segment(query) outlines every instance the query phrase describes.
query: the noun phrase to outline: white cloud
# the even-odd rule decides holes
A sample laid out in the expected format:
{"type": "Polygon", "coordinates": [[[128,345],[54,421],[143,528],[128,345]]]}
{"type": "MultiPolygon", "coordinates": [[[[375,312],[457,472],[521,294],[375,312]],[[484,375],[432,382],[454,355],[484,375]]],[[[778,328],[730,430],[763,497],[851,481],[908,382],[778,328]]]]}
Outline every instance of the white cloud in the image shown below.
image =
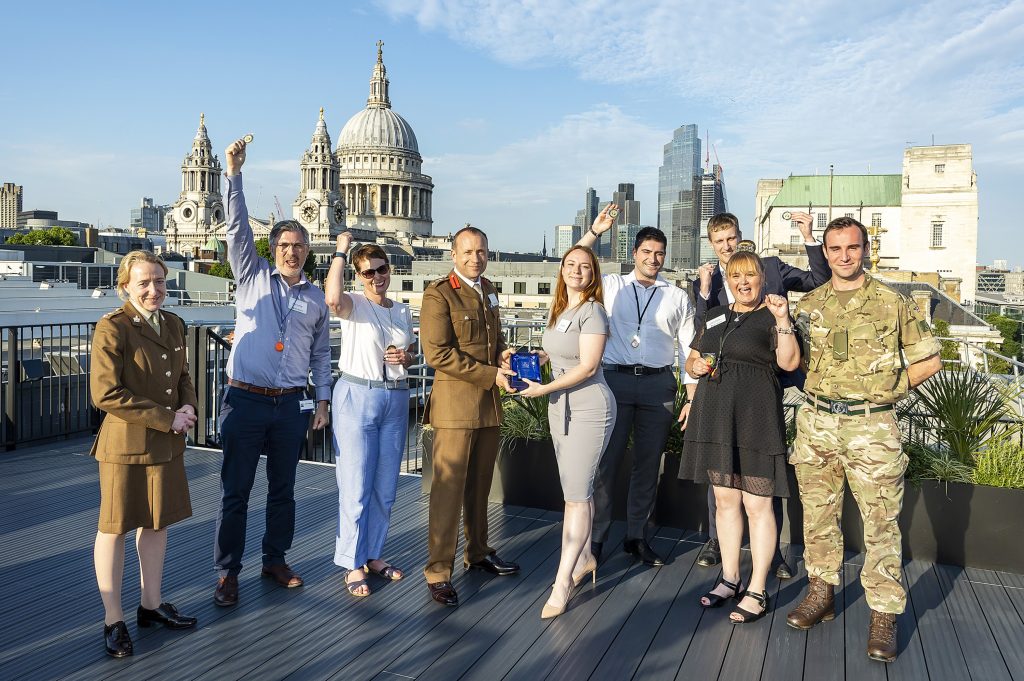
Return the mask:
{"type": "MultiPolygon", "coordinates": [[[[434,217],[457,216],[489,231],[496,244],[502,247],[534,250],[540,248],[543,233],[552,234],[554,225],[573,221],[588,186],[593,186],[605,200],[620,182],[633,182],[642,187],[656,186],[661,147],[667,131],[651,127],[624,114],[617,106],[605,105],[591,111],[570,115],[533,138],[515,141],[485,154],[448,154],[424,159],[425,169],[444,191],[435,193],[434,217]]],[[[654,194],[644,197],[644,220],[654,222],[654,194]]],[[[435,233],[445,233],[462,225],[435,223],[435,233]]]]}
{"type": "MultiPolygon", "coordinates": [[[[965,3],[957,0],[892,4],[886,0],[704,3],[647,0],[638,2],[545,0],[513,3],[488,0],[378,0],[395,19],[413,19],[423,30],[443,32],[455,41],[475,47],[500,62],[518,67],[569,65],[583,79],[604,83],[625,83],[648,87],[666,101],[681,100],[714,111],[714,120],[693,121],[724,137],[716,147],[726,169],[734,211],[749,219],[755,179],[827,168],[833,162],[841,172],[864,172],[870,163],[877,172],[898,172],[905,143],[956,142],[972,142],[979,173],[1024,173],[1024,49],[1024,0],[965,3]]],[[[656,172],[660,147],[670,136],[665,131],[650,143],[654,154],[646,173],[656,172]]],[[[637,125],[658,125],[655,121],[633,121],[637,125]]],[[[551,182],[564,185],[551,171],[551,182]]]]}

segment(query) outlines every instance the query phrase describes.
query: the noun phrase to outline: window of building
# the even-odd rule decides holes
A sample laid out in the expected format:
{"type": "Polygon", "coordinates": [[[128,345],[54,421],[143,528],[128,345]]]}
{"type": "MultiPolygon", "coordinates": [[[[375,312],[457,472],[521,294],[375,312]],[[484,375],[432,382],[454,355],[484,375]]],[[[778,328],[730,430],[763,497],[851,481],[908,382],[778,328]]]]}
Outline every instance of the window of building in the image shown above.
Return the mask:
{"type": "Polygon", "coordinates": [[[551,291],[550,290],[550,283],[546,282],[538,283],[538,295],[549,295],[551,291]]]}
{"type": "Polygon", "coordinates": [[[413,291],[413,281],[408,279],[402,279],[402,291],[413,291]]]}
{"type": "Polygon", "coordinates": [[[423,290],[426,291],[429,286],[431,282],[431,280],[423,280],[423,290]]]}
{"type": "Polygon", "coordinates": [[[849,218],[854,218],[854,213],[846,213],[845,212],[844,217],[849,218]]]}
{"type": "Polygon", "coordinates": [[[791,246],[798,246],[802,243],[803,239],[802,235],[791,235],[790,242],[791,246]]]}
{"type": "Polygon", "coordinates": [[[827,213],[817,213],[817,228],[820,230],[824,230],[827,225],[827,213]]]}
{"type": "Polygon", "coordinates": [[[794,220],[790,222],[791,229],[795,230],[799,230],[799,222],[798,222],[794,220]]]}
{"type": "Polygon", "coordinates": [[[880,227],[882,220],[882,213],[872,213],[871,220],[871,226],[876,227],[880,227]]]}
{"type": "Polygon", "coordinates": [[[514,294],[526,294],[526,282],[514,282],[514,294]]]}
{"type": "Polygon", "coordinates": [[[943,222],[932,222],[931,239],[931,247],[939,247],[943,246],[943,222]]]}
{"type": "Polygon", "coordinates": [[[494,281],[492,282],[495,288],[497,293],[502,293],[502,282],[500,281],[494,281]]]}
{"type": "Polygon", "coordinates": [[[934,167],[934,172],[937,174],[943,174],[945,170],[945,165],[944,163],[942,164],[935,164],[934,167]]]}
{"type": "Polygon", "coordinates": [[[547,303],[542,301],[538,303],[538,307],[544,309],[545,309],[548,307],[547,303]]]}
{"type": "Polygon", "coordinates": [[[408,298],[402,298],[401,302],[408,304],[410,301],[410,299],[408,298]]]}
{"type": "Polygon", "coordinates": [[[515,308],[521,308],[523,307],[523,303],[521,302],[515,302],[514,305],[515,308]]]}

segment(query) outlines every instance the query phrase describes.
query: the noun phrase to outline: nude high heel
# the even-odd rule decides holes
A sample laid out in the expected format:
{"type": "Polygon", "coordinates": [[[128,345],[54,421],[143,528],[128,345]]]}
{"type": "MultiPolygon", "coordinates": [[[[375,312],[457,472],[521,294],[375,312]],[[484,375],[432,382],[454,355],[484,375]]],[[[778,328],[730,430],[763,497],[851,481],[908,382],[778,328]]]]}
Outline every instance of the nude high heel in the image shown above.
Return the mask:
{"type": "Polygon", "coordinates": [[[595,557],[591,556],[590,560],[585,564],[581,572],[577,575],[573,575],[573,587],[576,588],[584,581],[588,573],[592,576],[592,584],[596,584],[596,579],[597,561],[595,557]]]}

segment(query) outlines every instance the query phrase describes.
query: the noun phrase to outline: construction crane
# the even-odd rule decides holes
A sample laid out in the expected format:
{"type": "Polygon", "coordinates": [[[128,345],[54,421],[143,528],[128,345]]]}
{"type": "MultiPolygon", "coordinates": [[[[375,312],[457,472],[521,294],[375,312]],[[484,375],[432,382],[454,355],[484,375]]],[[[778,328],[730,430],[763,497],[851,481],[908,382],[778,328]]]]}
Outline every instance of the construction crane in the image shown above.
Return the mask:
{"type": "Polygon", "coordinates": [[[277,209],[280,221],[285,219],[285,214],[279,200],[278,196],[274,194],[275,205],[277,209]]]}

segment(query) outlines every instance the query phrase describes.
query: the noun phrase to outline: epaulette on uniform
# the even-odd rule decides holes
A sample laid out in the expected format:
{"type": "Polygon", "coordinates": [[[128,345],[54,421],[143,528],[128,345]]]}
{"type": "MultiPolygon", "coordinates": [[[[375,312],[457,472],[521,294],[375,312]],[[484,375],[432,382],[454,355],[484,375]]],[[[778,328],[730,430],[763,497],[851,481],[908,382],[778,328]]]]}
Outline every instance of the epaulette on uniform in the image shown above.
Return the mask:
{"type": "Polygon", "coordinates": [[[438,287],[446,283],[449,283],[449,278],[446,276],[433,281],[430,285],[430,287],[438,287]]]}
{"type": "Polygon", "coordinates": [[[117,315],[125,313],[123,308],[119,308],[103,315],[103,319],[109,319],[114,317],[117,315]]]}

